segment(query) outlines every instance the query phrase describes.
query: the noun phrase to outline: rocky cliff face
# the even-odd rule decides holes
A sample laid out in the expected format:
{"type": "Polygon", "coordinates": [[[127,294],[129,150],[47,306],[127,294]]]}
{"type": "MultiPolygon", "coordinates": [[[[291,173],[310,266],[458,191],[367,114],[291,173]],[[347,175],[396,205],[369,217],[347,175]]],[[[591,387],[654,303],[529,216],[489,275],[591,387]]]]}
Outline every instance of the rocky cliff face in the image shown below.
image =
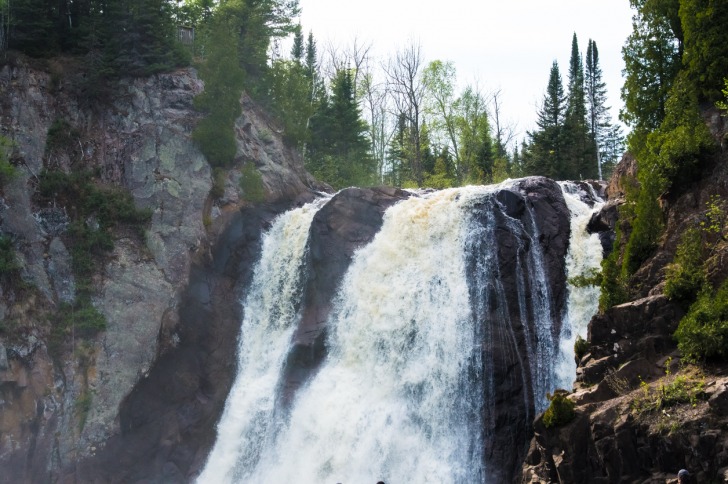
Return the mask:
{"type": "MultiPolygon", "coordinates": [[[[667,223],[660,246],[630,280],[630,289],[636,297],[633,301],[619,305],[593,317],[590,323],[587,348],[579,355],[574,393],[568,397],[576,404],[576,418],[565,427],[545,428],[542,415],[535,421],[535,433],[521,475],[521,482],[602,483],[633,482],[654,483],[675,482],[678,469],[687,468],[693,476],[693,482],[728,482],[728,406],[728,391],[725,365],[685,366],[673,335],[686,309],[663,295],[666,266],[672,261],[682,233],[704,220],[705,209],[712,196],[728,198],[728,164],[722,151],[704,166],[696,181],[665,195],[661,201],[667,223]]],[[[610,200],[590,224],[591,230],[601,233],[605,248],[610,248],[615,225],[621,223],[623,235],[630,230],[619,218],[617,208],[624,200],[624,177],[635,174],[635,160],[627,154],[617,169],[608,189],[610,200]]],[[[708,279],[716,287],[726,279],[726,265],[717,261],[728,255],[725,241],[713,246],[706,265],[708,279]]],[[[718,114],[712,110],[705,117],[718,142],[725,138],[726,126],[718,114]]]]}
{"type": "MultiPolygon", "coordinates": [[[[155,421],[154,434],[133,441],[141,453],[125,452],[127,466],[162,442],[184,440],[201,426],[207,429],[203,442],[212,438],[214,414],[225,392],[216,386],[229,375],[238,318],[238,293],[255,256],[258,237],[267,220],[299,198],[306,199],[315,190],[326,190],[309,176],[251,100],[242,97],[243,114],[237,121],[238,163],[253,162],[262,174],[269,203],[243,216],[239,209],[247,205],[238,185],[239,173],[235,168],[226,173],[224,196],[217,200],[210,199],[211,169],[189,137],[198,118],[191,101],[204,87],[192,68],[142,79],[121,79],[112,96],[92,106],[74,88],[76,81],[57,69],[34,68],[17,59],[0,67],[0,134],[14,141],[12,160],[19,174],[2,188],[0,231],[11,238],[22,267],[22,281],[3,281],[0,297],[0,463],[6,479],[17,482],[85,479],[114,480],[89,462],[101,462],[111,449],[128,449],[125,435],[145,422],[155,421]],[[143,241],[125,232],[114,233],[114,249],[94,278],[92,304],[107,320],[106,330],[86,343],[70,335],[53,344],[53,317],[61,303],[74,301],[77,285],[65,236],[70,222],[67,208],[60,204],[40,205],[36,196],[39,176],[44,169],[72,170],[81,168],[94,169],[99,181],[129,190],[137,206],[149,208],[153,213],[143,241]],[[48,134],[55,125],[67,128],[63,143],[51,143],[48,134]]],[[[166,462],[154,467],[140,466],[140,473],[153,468],[160,472],[166,462]]]]}

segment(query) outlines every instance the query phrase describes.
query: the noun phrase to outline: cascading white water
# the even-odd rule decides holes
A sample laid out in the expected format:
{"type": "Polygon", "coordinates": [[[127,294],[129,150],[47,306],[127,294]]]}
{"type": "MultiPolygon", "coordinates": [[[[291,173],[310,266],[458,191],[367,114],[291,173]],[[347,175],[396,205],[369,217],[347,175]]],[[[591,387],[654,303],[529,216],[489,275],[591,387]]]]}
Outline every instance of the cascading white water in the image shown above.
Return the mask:
{"type": "Polygon", "coordinates": [[[311,220],[325,199],[282,214],[277,218],[263,238],[261,258],[256,267],[248,296],[245,301],[238,356],[238,370],[218,427],[218,437],[198,482],[219,483],[237,481],[259,458],[259,454],[271,434],[271,428],[277,424],[274,414],[275,390],[280,373],[298,317],[297,308],[300,298],[302,267],[311,220]]]}
{"type": "Polygon", "coordinates": [[[471,422],[461,392],[471,353],[475,351],[462,244],[467,227],[464,207],[471,198],[485,192],[484,187],[439,192],[425,197],[413,197],[387,210],[382,229],[370,244],[358,251],[345,277],[330,321],[329,356],[320,371],[294,402],[287,428],[280,432],[278,441],[267,450],[250,476],[250,482],[323,482],[366,483],[382,479],[394,482],[443,483],[479,481],[478,422],[471,422]]]}
{"type": "MultiPolygon", "coordinates": [[[[571,238],[566,260],[567,278],[572,279],[578,276],[588,277],[600,270],[603,253],[602,245],[597,234],[589,234],[586,229],[592,215],[602,207],[603,203],[590,186],[591,192],[587,194],[580,194],[581,188],[576,184],[569,182],[561,182],[562,192],[571,214],[571,238]],[[588,195],[596,201],[592,207],[582,200],[582,195],[588,195]]],[[[587,326],[592,316],[597,313],[600,290],[599,286],[579,286],[569,283],[568,288],[567,314],[562,326],[559,354],[556,364],[557,379],[559,388],[571,389],[576,375],[576,364],[574,358],[574,344],[577,336],[586,337],[587,326]]]]}
{"type": "MultiPolygon", "coordinates": [[[[546,404],[545,393],[556,388],[554,363],[558,335],[554,335],[550,295],[534,215],[527,204],[524,220],[508,217],[491,194],[502,187],[466,187],[419,195],[388,208],[382,228],[371,243],[357,251],[341,285],[328,323],[327,357],[310,381],[298,390],[287,412],[275,413],[283,365],[296,324],[308,227],[318,206],[307,206],[279,217],[264,239],[263,254],[244,306],[238,372],[218,428],[218,438],[198,483],[256,482],[265,483],[373,482],[462,483],[488,482],[487,455],[488,439],[494,438],[495,418],[488,406],[493,404],[497,391],[488,369],[495,363],[488,345],[496,341],[521,371],[520,380],[530,382],[530,392],[521,404],[530,420],[529,400],[540,411],[546,404]],[[517,308],[509,308],[500,269],[496,231],[496,211],[503,225],[515,235],[515,284],[517,308]],[[519,318],[527,355],[517,350],[512,314],[519,318]],[[478,221],[472,211],[480,203],[478,221]]],[[[572,247],[576,265],[585,264],[572,247]]],[[[573,324],[562,331],[569,338],[573,324]]],[[[582,321],[570,312],[571,321],[582,321]]]]}

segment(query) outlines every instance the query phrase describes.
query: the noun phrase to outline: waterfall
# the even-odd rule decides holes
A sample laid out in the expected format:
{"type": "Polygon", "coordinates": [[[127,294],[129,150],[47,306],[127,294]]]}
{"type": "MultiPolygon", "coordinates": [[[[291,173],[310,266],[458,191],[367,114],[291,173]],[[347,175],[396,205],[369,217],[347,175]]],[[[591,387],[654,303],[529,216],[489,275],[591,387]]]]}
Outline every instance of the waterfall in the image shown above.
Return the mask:
{"type": "MultiPolygon", "coordinates": [[[[218,437],[198,483],[372,483],[376,481],[430,483],[498,483],[496,461],[519,452],[501,444],[524,447],[518,432],[497,432],[498,422],[517,420],[522,435],[537,411],[545,409],[545,394],[565,378],[556,362],[568,356],[559,340],[578,333],[581,316],[569,310],[569,322],[557,332],[560,316],[554,308],[537,225],[537,214],[511,181],[498,186],[461,188],[419,193],[388,208],[381,228],[371,241],[356,251],[339,288],[327,321],[326,358],[281,412],[279,400],[284,365],[300,313],[309,227],[322,202],[291,211],[278,218],[264,238],[262,255],[245,301],[239,349],[238,372],[218,427],[218,437]],[[503,385],[509,383],[521,400],[511,403],[503,393],[503,385]],[[507,274],[501,268],[505,256],[513,263],[507,274]],[[510,201],[499,198],[505,190],[510,201]],[[511,202],[522,208],[514,211],[511,202]]],[[[590,265],[572,248],[569,255],[575,268],[590,265]]],[[[570,301],[577,301],[577,290],[570,291],[570,301]]]]}
{"type": "Polygon", "coordinates": [[[276,388],[281,367],[287,353],[290,339],[296,325],[301,294],[302,267],[310,223],[325,199],[288,212],[278,217],[263,238],[261,256],[254,273],[249,293],[243,305],[244,311],[238,353],[238,370],[219,424],[217,440],[198,482],[236,482],[259,458],[259,453],[271,435],[277,422],[274,413],[276,388]]]}
{"type": "MultiPolygon", "coordinates": [[[[593,213],[597,212],[603,205],[603,201],[595,192],[591,185],[586,184],[589,192],[585,193],[581,185],[570,182],[561,182],[562,191],[571,215],[571,238],[566,260],[567,277],[571,280],[578,276],[588,277],[601,270],[601,265],[603,250],[597,234],[589,234],[586,228],[593,213]],[[593,200],[593,205],[588,204],[583,200],[593,200]]],[[[587,326],[592,316],[597,313],[600,290],[599,286],[578,287],[570,282],[568,286],[569,291],[566,317],[563,323],[560,341],[559,354],[556,365],[559,388],[571,389],[575,378],[576,366],[574,358],[574,344],[578,335],[586,339],[587,326]]]]}

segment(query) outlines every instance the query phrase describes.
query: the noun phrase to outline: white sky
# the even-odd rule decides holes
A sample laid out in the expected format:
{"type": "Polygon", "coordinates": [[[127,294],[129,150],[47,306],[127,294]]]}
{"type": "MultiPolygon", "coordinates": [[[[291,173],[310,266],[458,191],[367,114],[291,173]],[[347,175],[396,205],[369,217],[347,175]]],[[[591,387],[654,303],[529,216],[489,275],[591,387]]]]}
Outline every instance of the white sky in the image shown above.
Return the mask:
{"type": "Polygon", "coordinates": [[[436,2],[427,0],[370,0],[356,3],[344,0],[300,0],[301,22],[305,36],[312,30],[320,50],[327,42],[342,46],[351,45],[356,37],[360,43],[372,43],[375,58],[384,60],[413,41],[421,43],[425,64],[437,59],[455,63],[459,85],[477,84],[486,92],[501,88],[504,119],[516,124],[520,140],[525,134],[525,130],[534,129],[537,109],[542,102],[553,60],[558,61],[563,81],[567,83],[572,34],[576,32],[583,59],[589,38],[596,40],[614,122],[622,105],[619,94],[622,84],[622,68],[621,49],[631,30],[631,11],[628,0],[449,0],[436,2]]]}

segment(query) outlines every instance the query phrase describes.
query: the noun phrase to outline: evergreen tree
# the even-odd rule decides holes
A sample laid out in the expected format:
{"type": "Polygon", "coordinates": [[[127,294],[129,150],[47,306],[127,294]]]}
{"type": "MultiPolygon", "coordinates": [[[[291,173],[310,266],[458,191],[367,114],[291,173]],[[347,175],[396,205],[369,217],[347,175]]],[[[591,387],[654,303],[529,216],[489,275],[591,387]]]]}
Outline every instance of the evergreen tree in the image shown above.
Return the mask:
{"type": "Polygon", "coordinates": [[[316,114],[311,118],[312,136],[309,152],[309,167],[313,174],[337,188],[355,185],[368,185],[376,182],[376,167],[369,153],[369,143],[366,133],[367,127],[361,116],[361,112],[355,96],[352,77],[350,70],[344,69],[337,72],[332,84],[330,100],[324,98],[316,114]]]}
{"type": "Polygon", "coordinates": [[[605,134],[610,132],[611,128],[611,124],[608,118],[608,107],[605,106],[606,100],[606,85],[602,80],[602,73],[599,63],[598,50],[595,42],[590,39],[588,45],[586,56],[586,62],[585,77],[587,108],[589,127],[589,132],[592,145],[595,147],[596,157],[597,176],[600,180],[604,179],[602,169],[602,154],[605,138],[605,134]]]}
{"type": "Polygon", "coordinates": [[[541,175],[556,179],[564,179],[565,170],[562,164],[563,150],[563,133],[565,110],[565,97],[558,63],[554,60],[550,73],[547,89],[542,106],[538,113],[537,122],[538,130],[530,134],[531,142],[527,150],[521,149],[527,175],[541,175]]]}
{"type": "Polygon", "coordinates": [[[421,144],[420,149],[421,151],[422,167],[426,177],[427,174],[433,174],[435,166],[436,158],[433,152],[430,131],[426,122],[423,120],[421,128],[421,135],[420,133],[421,144]]]}
{"type": "Polygon", "coordinates": [[[56,4],[53,0],[13,0],[12,9],[8,8],[9,28],[9,48],[19,50],[31,56],[36,57],[50,55],[58,51],[58,45],[54,19],[58,16],[56,4]]]}
{"type": "Polygon", "coordinates": [[[589,142],[589,135],[586,120],[586,105],[584,83],[584,72],[576,34],[573,34],[569,72],[568,92],[564,122],[562,160],[562,170],[560,177],[568,179],[596,178],[596,163],[591,161],[594,153],[593,144],[589,142]]]}
{"type": "Polygon", "coordinates": [[[622,88],[621,95],[625,106],[619,117],[628,125],[633,128],[630,137],[635,143],[630,142],[630,149],[637,150],[645,141],[647,133],[660,125],[665,115],[665,106],[671,86],[681,66],[682,46],[682,30],[678,16],[679,0],[667,0],[659,2],[643,0],[630,0],[637,11],[633,19],[633,31],[628,38],[622,52],[625,63],[625,82],[622,88]]]}
{"type": "Polygon", "coordinates": [[[300,23],[294,28],[294,34],[293,43],[291,51],[291,58],[296,62],[300,64],[302,63],[304,55],[304,43],[302,31],[300,23]]]}
{"type": "Polygon", "coordinates": [[[713,102],[721,98],[721,92],[724,78],[728,76],[728,37],[725,32],[728,25],[728,2],[716,0],[681,0],[679,13],[684,40],[684,49],[683,62],[688,76],[698,89],[701,98],[713,102]]]}
{"type": "Polygon", "coordinates": [[[244,74],[238,65],[237,52],[237,43],[232,26],[225,17],[217,16],[212,20],[213,27],[209,41],[209,53],[207,61],[200,69],[201,78],[205,81],[205,90],[195,98],[195,106],[208,115],[201,120],[193,133],[193,138],[198,144],[210,164],[215,167],[224,167],[232,165],[236,152],[236,146],[233,125],[241,111],[240,98],[243,88],[244,74]]]}

